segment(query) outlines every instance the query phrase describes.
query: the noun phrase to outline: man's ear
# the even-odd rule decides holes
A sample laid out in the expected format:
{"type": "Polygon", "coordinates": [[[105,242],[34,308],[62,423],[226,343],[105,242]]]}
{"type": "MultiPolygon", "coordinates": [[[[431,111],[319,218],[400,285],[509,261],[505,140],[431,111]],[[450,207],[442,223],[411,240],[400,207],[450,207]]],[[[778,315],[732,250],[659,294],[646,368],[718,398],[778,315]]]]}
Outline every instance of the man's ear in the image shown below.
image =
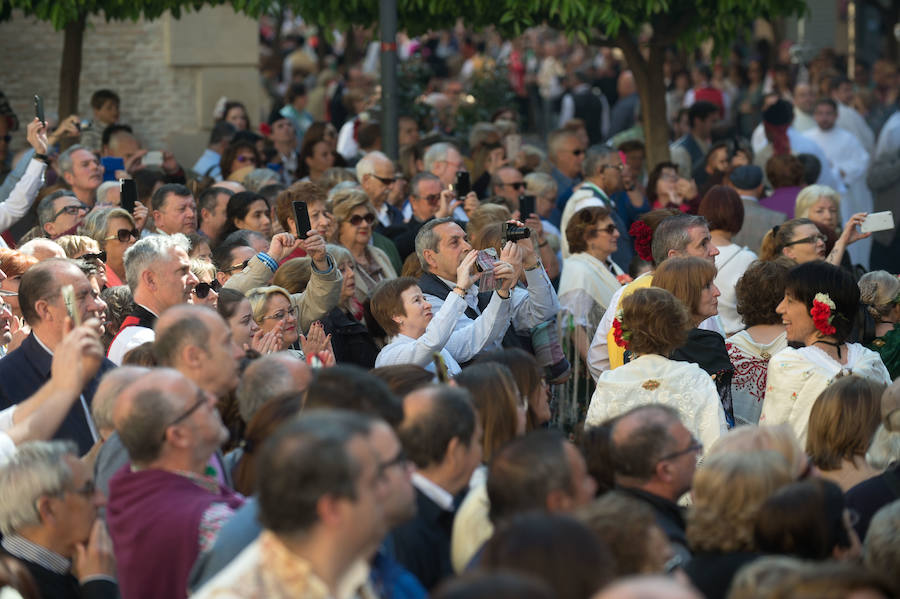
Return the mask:
{"type": "Polygon", "coordinates": [[[52,223],[45,223],[42,228],[45,233],[52,239],[56,236],[56,226],[52,223]]]}
{"type": "Polygon", "coordinates": [[[41,321],[47,320],[51,315],[49,308],[50,302],[46,299],[40,299],[34,303],[34,309],[41,321]]]}
{"type": "Polygon", "coordinates": [[[192,369],[197,369],[200,367],[207,352],[200,347],[191,343],[188,343],[181,348],[179,357],[184,365],[192,369]]]}
{"type": "Polygon", "coordinates": [[[62,176],[65,182],[71,187],[74,180],[74,175],[70,172],[64,172],[62,176]]]}
{"type": "Polygon", "coordinates": [[[35,508],[39,515],[42,524],[48,522],[53,522],[56,517],[55,507],[52,502],[50,496],[43,495],[38,498],[35,503],[35,508]]]}
{"type": "Polygon", "coordinates": [[[224,286],[228,279],[227,274],[221,271],[217,271],[216,274],[216,278],[219,283],[224,286]]]}
{"type": "Polygon", "coordinates": [[[160,219],[161,215],[161,211],[159,210],[152,210],[151,213],[154,223],[158,223],[160,219]]]}
{"type": "Polygon", "coordinates": [[[423,250],[423,256],[428,267],[429,272],[433,271],[436,265],[436,261],[433,255],[437,253],[436,251],[428,249],[423,250]]]}
{"type": "Polygon", "coordinates": [[[155,291],[157,284],[157,280],[156,273],[151,269],[147,267],[140,275],[140,281],[149,289],[155,291]]]}
{"type": "Polygon", "coordinates": [[[568,493],[562,489],[555,489],[548,493],[545,504],[547,511],[553,513],[565,513],[571,511],[572,507],[572,499],[568,493]]]}

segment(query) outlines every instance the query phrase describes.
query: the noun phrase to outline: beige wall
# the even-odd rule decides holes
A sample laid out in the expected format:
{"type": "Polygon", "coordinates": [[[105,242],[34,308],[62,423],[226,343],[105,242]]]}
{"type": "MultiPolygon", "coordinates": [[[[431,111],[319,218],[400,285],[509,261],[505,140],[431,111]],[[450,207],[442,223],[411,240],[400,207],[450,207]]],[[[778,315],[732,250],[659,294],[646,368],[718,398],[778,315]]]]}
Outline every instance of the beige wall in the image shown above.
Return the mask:
{"type": "MultiPolygon", "coordinates": [[[[179,21],[167,14],[154,21],[105,22],[104,18],[91,18],[84,39],[79,104],[81,118],[91,118],[90,96],[97,88],[111,88],[122,98],[120,121],[131,125],[146,147],[152,149],[170,148],[182,164],[190,167],[205,147],[212,121],[211,113],[218,98],[223,95],[244,101],[252,116],[259,114],[262,97],[258,73],[258,27],[256,21],[236,13],[229,7],[216,7],[193,13],[183,13],[179,21]]],[[[33,114],[32,95],[39,92],[44,98],[46,111],[55,113],[58,102],[58,81],[64,35],[46,23],[24,17],[19,12],[11,21],[0,24],[0,88],[10,101],[21,122],[27,122],[33,114]]],[[[24,131],[19,130],[14,140],[14,150],[25,146],[24,131]]]]}

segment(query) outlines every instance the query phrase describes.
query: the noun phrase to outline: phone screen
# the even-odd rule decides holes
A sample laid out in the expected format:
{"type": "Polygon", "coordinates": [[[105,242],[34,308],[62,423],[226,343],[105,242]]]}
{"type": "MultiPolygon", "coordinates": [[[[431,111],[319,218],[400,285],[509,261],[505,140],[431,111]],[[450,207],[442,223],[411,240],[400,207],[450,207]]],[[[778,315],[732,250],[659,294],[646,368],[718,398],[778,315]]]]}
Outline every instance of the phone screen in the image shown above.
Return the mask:
{"type": "Polygon", "coordinates": [[[137,190],[135,181],[131,179],[120,179],[120,207],[125,210],[130,214],[133,213],[137,199],[137,190]]]}
{"type": "Polygon", "coordinates": [[[456,175],[456,184],[455,188],[458,199],[463,199],[471,190],[471,186],[469,174],[467,171],[458,171],[456,175]]]}
{"type": "Polygon", "coordinates": [[[311,230],[311,226],[307,206],[305,202],[297,200],[292,203],[297,229],[297,237],[302,240],[307,238],[307,233],[311,230]]]}

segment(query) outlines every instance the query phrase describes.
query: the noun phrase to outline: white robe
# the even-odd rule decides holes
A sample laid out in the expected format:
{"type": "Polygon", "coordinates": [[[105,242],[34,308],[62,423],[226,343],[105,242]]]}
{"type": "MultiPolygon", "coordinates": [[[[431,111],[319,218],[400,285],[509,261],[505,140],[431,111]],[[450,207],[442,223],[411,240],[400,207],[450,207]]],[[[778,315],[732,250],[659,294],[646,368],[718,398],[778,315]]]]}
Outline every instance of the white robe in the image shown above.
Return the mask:
{"type": "Polygon", "coordinates": [[[898,152],[900,149],[900,111],[893,114],[887,121],[882,128],[877,141],[874,158],[877,159],[884,155],[898,152]]]}
{"type": "MultiPolygon", "coordinates": [[[[841,220],[844,224],[853,214],[861,212],[871,212],[873,208],[873,197],[866,183],[865,177],[870,163],[870,155],[853,133],[836,126],[826,132],[818,127],[803,134],[819,145],[824,151],[830,166],[842,176],[842,180],[847,189],[847,194],[843,196],[841,203],[841,220]]],[[[848,246],[847,251],[853,264],[862,264],[868,271],[872,240],[868,238],[856,242],[848,246]]]]}
{"type": "Polygon", "coordinates": [[[677,410],[682,423],[707,449],[720,437],[727,432],[724,410],[711,377],[696,364],[671,360],[655,354],[648,354],[640,357],[616,369],[603,372],[600,376],[587,413],[585,427],[596,425],[636,407],[653,403],[665,404],[677,410]]]}
{"type": "Polygon", "coordinates": [[[762,425],[790,424],[803,448],[806,443],[809,416],[813,405],[820,393],[840,374],[854,374],[884,385],[891,385],[891,378],[878,353],[870,350],[859,344],[847,344],[847,363],[843,366],[815,345],[796,349],[788,347],[774,355],[769,361],[766,390],[759,422],[762,425]]]}
{"type": "Polygon", "coordinates": [[[869,154],[873,153],[875,146],[875,135],[862,116],[853,108],[838,102],[838,109],[836,126],[841,128],[853,134],[869,154]]]}

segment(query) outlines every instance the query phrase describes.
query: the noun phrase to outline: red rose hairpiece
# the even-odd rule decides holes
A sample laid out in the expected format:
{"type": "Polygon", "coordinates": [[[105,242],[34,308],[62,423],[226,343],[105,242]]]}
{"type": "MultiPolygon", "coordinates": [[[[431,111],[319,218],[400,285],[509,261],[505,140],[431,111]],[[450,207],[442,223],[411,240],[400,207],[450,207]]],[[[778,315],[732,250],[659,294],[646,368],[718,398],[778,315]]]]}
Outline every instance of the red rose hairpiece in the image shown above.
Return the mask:
{"type": "Polygon", "coordinates": [[[812,308],[810,312],[816,329],[824,335],[829,336],[836,333],[836,329],[832,324],[834,316],[833,312],[835,305],[828,294],[823,293],[819,293],[814,296],[812,308]]]}
{"type": "Polygon", "coordinates": [[[623,314],[621,308],[616,314],[612,324],[613,336],[616,345],[625,349],[629,349],[629,343],[631,336],[631,332],[623,328],[622,324],[623,314]]]}
{"type": "Polygon", "coordinates": [[[647,262],[652,262],[652,255],[651,244],[653,231],[644,221],[636,220],[629,229],[629,234],[633,240],[635,251],[640,258],[647,262]]]}

